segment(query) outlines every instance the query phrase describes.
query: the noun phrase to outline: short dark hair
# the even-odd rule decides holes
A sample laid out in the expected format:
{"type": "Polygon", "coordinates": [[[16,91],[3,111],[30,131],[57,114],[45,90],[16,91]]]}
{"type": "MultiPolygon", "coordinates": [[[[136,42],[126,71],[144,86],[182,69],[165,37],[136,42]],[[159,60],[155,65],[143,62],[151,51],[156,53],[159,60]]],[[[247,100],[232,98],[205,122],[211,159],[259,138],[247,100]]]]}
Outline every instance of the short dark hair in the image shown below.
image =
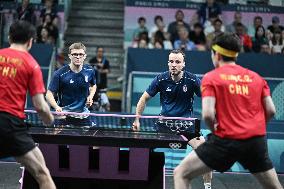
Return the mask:
{"type": "Polygon", "coordinates": [[[181,53],[184,59],[184,63],[186,59],[186,56],[183,50],[179,49],[173,49],[175,50],[171,50],[169,54],[173,54],[171,53],[176,54],[177,54],[181,53]]]}
{"type": "Polygon", "coordinates": [[[23,20],[20,20],[15,22],[10,26],[9,33],[9,37],[10,43],[23,44],[27,43],[29,40],[36,37],[36,30],[34,26],[28,22],[23,20]]]}
{"type": "Polygon", "coordinates": [[[214,25],[218,22],[222,24],[223,24],[222,20],[218,18],[213,22],[214,25]]]}
{"type": "MultiPolygon", "coordinates": [[[[225,49],[237,52],[238,54],[241,50],[241,44],[240,39],[236,34],[230,33],[223,33],[221,34],[216,36],[213,40],[212,46],[215,45],[217,45],[225,49]]],[[[225,56],[221,54],[220,54],[225,62],[228,61],[236,61],[236,57],[231,57],[225,56]]],[[[215,53],[214,49],[213,52],[215,53]]]]}
{"type": "Polygon", "coordinates": [[[96,51],[97,53],[99,49],[103,49],[104,52],[104,47],[102,46],[98,46],[96,47],[96,51]]]}
{"type": "Polygon", "coordinates": [[[140,22],[142,21],[146,22],[146,18],[144,17],[139,17],[138,19],[138,23],[142,23],[140,22]]]}
{"type": "Polygon", "coordinates": [[[161,15],[157,15],[154,17],[154,21],[156,24],[157,20],[159,20],[163,21],[163,17],[161,15]]]}
{"type": "Polygon", "coordinates": [[[263,21],[262,17],[260,16],[255,16],[254,19],[254,21],[258,19],[262,21],[263,21]]]}

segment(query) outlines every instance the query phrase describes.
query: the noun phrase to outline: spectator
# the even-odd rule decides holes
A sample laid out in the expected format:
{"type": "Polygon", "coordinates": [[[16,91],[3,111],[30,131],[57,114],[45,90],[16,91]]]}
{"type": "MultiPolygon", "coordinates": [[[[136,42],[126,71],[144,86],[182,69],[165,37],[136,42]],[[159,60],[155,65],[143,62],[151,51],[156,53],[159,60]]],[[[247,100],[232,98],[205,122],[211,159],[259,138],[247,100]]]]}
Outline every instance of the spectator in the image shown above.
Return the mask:
{"type": "Polygon", "coordinates": [[[193,41],[196,46],[198,50],[206,50],[206,37],[204,33],[202,24],[198,23],[194,24],[193,32],[192,30],[189,34],[189,38],[193,41]]]}
{"type": "Polygon", "coordinates": [[[271,50],[271,53],[274,54],[281,53],[282,49],[284,46],[283,37],[282,39],[281,31],[280,29],[276,29],[273,34],[273,36],[271,40],[269,42],[269,46],[271,50]]]}
{"type": "Polygon", "coordinates": [[[166,32],[163,33],[163,32],[159,30],[160,31],[158,31],[154,34],[153,47],[151,48],[156,48],[169,49],[169,50],[173,49],[173,47],[168,37],[169,37],[168,33],[166,32]]]}
{"type": "Polygon", "coordinates": [[[165,25],[163,21],[163,17],[159,15],[155,16],[154,20],[155,26],[153,26],[150,30],[149,37],[153,39],[154,36],[157,31],[159,30],[163,32],[167,32],[165,30],[165,25]]]}
{"type": "Polygon", "coordinates": [[[276,30],[280,30],[282,32],[284,29],[284,27],[278,24],[280,23],[279,17],[275,16],[273,16],[272,19],[272,25],[270,25],[266,28],[273,34],[276,30]]]}
{"type": "Polygon", "coordinates": [[[89,64],[95,69],[97,73],[95,74],[97,78],[96,77],[97,85],[97,90],[99,94],[100,92],[100,97],[104,99],[104,103],[102,105],[106,106],[106,110],[110,111],[110,104],[108,98],[106,94],[107,90],[107,75],[110,71],[110,66],[109,62],[104,55],[104,48],[102,47],[97,47],[96,54],[97,55],[89,60],[89,64]]]}
{"type": "Polygon", "coordinates": [[[262,17],[258,16],[257,16],[255,17],[254,18],[253,25],[250,25],[248,28],[248,32],[247,32],[249,36],[253,37],[255,34],[256,29],[258,26],[262,26],[263,24],[263,22],[262,17]]]}
{"type": "Polygon", "coordinates": [[[239,37],[241,41],[242,47],[241,52],[250,52],[252,49],[252,41],[250,36],[245,33],[245,29],[243,24],[242,23],[238,23],[236,26],[236,33],[239,37]]]}
{"type": "Polygon", "coordinates": [[[220,18],[222,12],[220,6],[214,1],[216,0],[206,0],[206,2],[202,4],[200,8],[197,12],[197,13],[199,17],[200,23],[202,23],[204,26],[208,20],[209,22],[209,18],[216,17],[220,18]]]}
{"type": "Polygon", "coordinates": [[[138,19],[138,23],[139,27],[134,30],[133,37],[133,41],[138,41],[139,39],[139,37],[142,32],[147,32],[148,34],[148,30],[146,26],[145,27],[146,23],[146,18],[142,17],[139,17],[138,19]]]}
{"type": "Polygon", "coordinates": [[[168,32],[170,35],[170,41],[171,41],[173,45],[174,43],[178,38],[179,40],[178,33],[178,28],[181,27],[185,27],[189,33],[190,29],[190,26],[186,23],[184,21],[184,14],[182,10],[177,10],[175,16],[176,21],[173,22],[169,24],[168,28],[168,32]]]}
{"type": "Polygon", "coordinates": [[[44,27],[43,27],[40,32],[40,36],[37,40],[37,43],[41,43],[52,44],[54,45],[54,42],[51,36],[50,36],[48,28],[44,27]]]}
{"type": "MultiPolygon", "coordinates": [[[[234,21],[230,24],[226,26],[226,32],[228,32],[235,33],[236,31],[236,27],[237,23],[242,23],[242,16],[241,12],[237,12],[239,11],[235,12],[234,17],[234,21]]],[[[247,27],[245,26],[244,26],[246,34],[247,32],[247,27]]]]}
{"type": "Polygon", "coordinates": [[[214,24],[215,20],[221,20],[222,23],[221,27],[221,31],[224,32],[225,32],[225,26],[223,24],[222,20],[217,17],[210,17],[208,22],[204,25],[204,31],[205,35],[209,35],[208,34],[213,32],[215,31],[214,24]]]}
{"type": "Polygon", "coordinates": [[[207,45],[208,49],[211,49],[211,45],[214,38],[219,35],[223,33],[222,29],[221,31],[222,25],[222,20],[218,19],[216,19],[213,24],[214,30],[213,32],[209,33],[206,37],[207,45]]]}
{"type": "Polygon", "coordinates": [[[193,14],[190,18],[190,23],[189,21],[190,29],[190,30],[194,30],[194,25],[197,23],[201,23],[199,21],[199,17],[197,13],[193,14]]]}
{"type": "Polygon", "coordinates": [[[191,41],[190,41],[189,37],[189,33],[187,29],[188,28],[182,27],[180,27],[178,31],[179,39],[174,42],[174,49],[180,49],[184,51],[187,50],[195,50],[195,44],[191,41]]]}
{"type": "Polygon", "coordinates": [[[269,54],[271,54],[271,51],[268,43],[263,43],[265,44],[261,44],[260,51],[260,53],[269,54]]]}
{"type": "Polygon", "coordinates": [[[49,32],[49,34],[54,44],[56,44],[59,34],[58,28],[52,24],[52,19],[51,14],[45,14],[45,16],[44,16],[42,25],[38,26],[37,29],[37,37],[40,38],[42,28],[48,28],[49,32]]]}
{"type": "Polygon", "coordinates": [[[132,47],[137,48],[149,48],[149,44],[150,40],[148,36],[148,32],[144,31],[145,32],[141,32],[138,37],[138,40],[134,41],[132,45],[132,47]]]}
{"type": "Polygon", "coordinates": [[[53,0],[45,0],[44,7],[41,11],[40,15],[41,21],[42,24],[44,19],[44,18],[46,14],[50,14],[51,16],[51,21],[54,26],[58,26],[58,20],[59,22],[58,18],[56,5],[53,4],[53,0]]]}
{"type": "Polygon", "coordinates": [[[264,44],[268,44],[268,39],[266,37],[265,32],[265,28],[263,26],[259,26],[256,28],[256,32],[255,35],[252,40],[253,44],[252,49],[254,52],[259,53],[261,49],[261,45],[264,44]]]}
{"type": "Polygon", "coordinates": [[[36,25],[36,15],[34,13],[34,9],[32,5],[31,5],[29,0],[23,0],[21,6],[20,6],[16,9],[17,15],[18,20],[24,20],[29,22],[34,25],[36,25]]]}

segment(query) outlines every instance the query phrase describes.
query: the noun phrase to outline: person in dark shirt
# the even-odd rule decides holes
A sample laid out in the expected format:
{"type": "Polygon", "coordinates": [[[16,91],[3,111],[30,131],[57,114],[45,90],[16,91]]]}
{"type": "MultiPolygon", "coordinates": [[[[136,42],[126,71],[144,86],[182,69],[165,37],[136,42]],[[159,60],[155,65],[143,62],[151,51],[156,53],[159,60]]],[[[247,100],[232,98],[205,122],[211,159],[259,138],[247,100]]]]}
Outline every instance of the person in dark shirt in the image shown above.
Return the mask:
{"type": "Polygon", "coordinates": [[[36,24],[36,17],[34,13],[34,9],[32,5],[28,4],[31,2],[28,0],[23,0],[22,3],[23,4],[16,9],[17,14],[17,18],[20,20],[24,20],[29,22],[34,25],[36,24]]]}
{"type": "Polygon", "coordinates": [[[103,101],[101,103],[101,104],[108,112],[110,109],[110,104],[108,98],[106,94],[107,90],[107,75],[110,71],[110,64],[109,62],[104,55],[104,48],[102,47],[97,47],[96,54],[97,55],[89,60],[89,64],[94,68],[95,68],[96,73],[97,87],[98,90],[97,91],[99,94],[101,99],[103,99],[103,101]]]}

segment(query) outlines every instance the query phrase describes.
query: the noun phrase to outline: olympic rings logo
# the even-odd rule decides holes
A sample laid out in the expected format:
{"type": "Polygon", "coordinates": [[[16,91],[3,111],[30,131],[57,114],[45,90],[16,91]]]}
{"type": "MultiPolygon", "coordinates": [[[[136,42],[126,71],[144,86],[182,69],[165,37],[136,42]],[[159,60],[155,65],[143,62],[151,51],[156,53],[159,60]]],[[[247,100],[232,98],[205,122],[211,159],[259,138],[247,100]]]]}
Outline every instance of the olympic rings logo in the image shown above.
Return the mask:
{"type": "Polygon", "coordinates": [[[167,127],[169,127],[171,131],[176,132],[184,132],[188,130],[189,130],[190,127],[194,126],[194,123],[192,121],[184,120],[165,120],[167,121],[160,120],[160,123],[164,123],[167,127]]]}
{"type": "Polygon", "coordinates": [[[181,143],[169,143],[169,147],[172,149],[180,149],[182,145],[181,143]]]}

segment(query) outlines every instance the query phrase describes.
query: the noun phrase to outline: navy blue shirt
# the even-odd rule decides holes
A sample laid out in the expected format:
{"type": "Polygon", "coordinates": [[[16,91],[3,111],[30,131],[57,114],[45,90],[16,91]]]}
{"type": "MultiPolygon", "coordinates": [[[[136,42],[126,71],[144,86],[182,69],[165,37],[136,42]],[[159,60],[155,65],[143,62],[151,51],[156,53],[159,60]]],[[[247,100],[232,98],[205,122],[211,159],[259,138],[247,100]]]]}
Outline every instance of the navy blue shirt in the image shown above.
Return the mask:
{"type": "Polygon", "coordinates": [[[189,72],[185,71],[182,78],[177,82],[173,81],[170,75],[169,71],[157,75],[146,91],[149,95],[153,97],[160,91],[160,103],[162,108],[161,115],[169,117],[176,117],[174,116],[183,117],[190,117],[192,114],[192,107],[194,99],[194,94],[200,97],[201,96],[200,85],[200,79],[195,75],[189,72]]]}
{"type": "Polygon", "coordinates": [[[86,100],[89,94],[89,87],[96,84],[95,73],[92,67],[88,65],[83,65],[82,70],[78,73],[76,73],[71,70],[69,65],[66,65],[54,72],[54,74],[50,83],[48,89],[49,90],[58,95],[58,105],[63,108],[63,111],[69,111],[82,113],[83,112],[90,112],[86,106],[86,100]]]}

